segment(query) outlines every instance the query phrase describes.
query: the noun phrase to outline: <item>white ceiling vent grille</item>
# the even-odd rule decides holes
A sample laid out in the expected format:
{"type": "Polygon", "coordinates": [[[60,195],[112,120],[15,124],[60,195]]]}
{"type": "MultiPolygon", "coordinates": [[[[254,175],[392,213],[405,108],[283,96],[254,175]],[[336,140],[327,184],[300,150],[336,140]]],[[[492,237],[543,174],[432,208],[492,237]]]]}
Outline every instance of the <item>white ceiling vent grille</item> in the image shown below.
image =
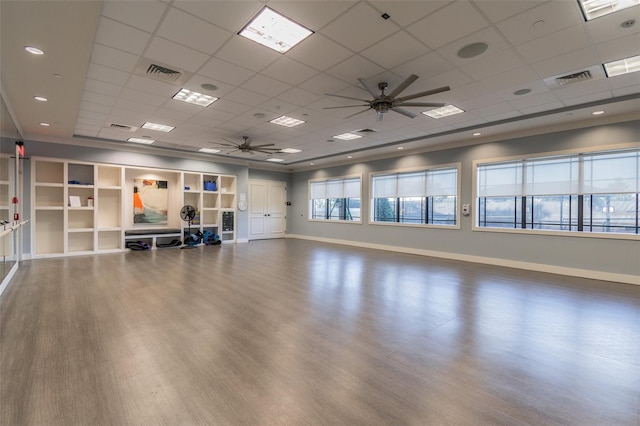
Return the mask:
{"type": "Polygon", "coordinates": [[[180,86],[192,76],[192,73],[181,69],[177,67],[166,64],[146,58],[141,58],[135,68],[133,73],[146,77],[180,86]]]}
{"type": "Polygon", "coordinates": [[[592,80],[593,78],[589,70],[588,70],[575,73],[556,78],[557,84],[560,86],[564,86],[585,81],[592,80]]]}
{"type": "Polygon", "coordinates": [[[561,75],[552,76],[544,79],[545,84],[552,89],[559,89],[571,85],[579,83],[586,82],[593,80],[597,80],[605,77],[604,71],[602,65],[597,65],[584,70],[574,71],[570,73],[561,75]]]}
{"type": "Polygon", "coordinates": [[[120,130],[130,132],[135,132],[138,128],[132,126],[114,123],[112,123],[106,127],[113,129],[120,130]]]}

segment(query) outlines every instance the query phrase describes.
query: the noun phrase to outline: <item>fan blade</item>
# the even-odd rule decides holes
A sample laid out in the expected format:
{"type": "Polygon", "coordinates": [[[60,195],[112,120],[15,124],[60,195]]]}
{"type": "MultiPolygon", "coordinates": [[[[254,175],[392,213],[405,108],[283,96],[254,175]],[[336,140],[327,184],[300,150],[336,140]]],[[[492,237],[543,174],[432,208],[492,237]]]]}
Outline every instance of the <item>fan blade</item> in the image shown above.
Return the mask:
{"type": "Polygon", "coordinates": [[[270,155],[275,153],[279,151],[280,150],[276,151],[270,151],[260,149],[256,150],[252,150],[255,151],[266,154],[270,155]]]}
{"type": "Polygon", "coordinates": [[[404,101],[409,100],[417,98],[448,91],[450,90],[450,86],[445,86],[439,88],[421,92],[406,96],[398,98],[395,100],[404,101]]]}
{"type": "Polygon", "coordinates": [[[366,108],[368,109],[363,110],[345,117],[345,119],[351,118],[355,116],[363,113],[369,111],[370,108],[366,108]]]}
{"type": "Polygon", "coordinates": [[[228,144],[212,142],[210,142],[208,143],[214,144],[218,146],[227,147],[236,147],[239,145],[233,144],[228,144]]]}
{"type": "Polygon", "coordinates": [[[346,108],[354,107],[367,106],[371,106],[367,104],[363,104],[361,105],[351,105],[343,106],[327,107],[323,107],[323,109],[329,109],[346,108]]]}
{"type": "Polygon", "coordinates": [[[386,96],[388,96],[392,99],[396,97],[398,95],[419,78],[419,76],[412,74],[398,86],[390,93],[386,96]]]}
{"type": "Polygon", "coordinates": [[[392,107],[391,110],[406,116],[410,118],[415,118],[416,116],[417,115],[409,111],[396,107],[392,107]]]}
{"type": "Polygon", "coordinates": [[[270,146],[274,146],[275,144],[273,143],[268,144],[258,145],[252,146],[252,149],[265,147],[270,146]]]}
{"type": "Polygon", "coordinates": [[[367,91],[372,95],[374,99],[377,99],[380,95],[370,84],[366,79],[362,78],[358,78],[358,80],[367,91]]]}
{"type": "Polygon", "coordinates": [[[397,105],[399,106],[406,107],[434,107],[436,108],[441,107],[447,105],[444,103],[432,103],[412,102],[401,102],[397,105]]]}
{"type": "Polygon", "coordinates": [[[334,94],[325,93],[326,96],[330,96],[342,98],[347,99],[360,101],[365,102],[370,102],[367,100],[356,98],[345,96],[334,94]]]}

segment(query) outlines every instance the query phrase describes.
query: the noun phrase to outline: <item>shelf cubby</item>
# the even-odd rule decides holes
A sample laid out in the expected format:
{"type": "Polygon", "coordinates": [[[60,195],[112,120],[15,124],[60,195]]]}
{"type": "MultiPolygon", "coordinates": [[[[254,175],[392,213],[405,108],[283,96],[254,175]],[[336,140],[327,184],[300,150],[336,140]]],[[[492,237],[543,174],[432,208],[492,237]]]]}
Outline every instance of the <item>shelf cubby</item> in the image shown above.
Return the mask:
{"type": "Polygon", "coordinates": [[[92,229],[94,226],[94,213],[93,208],[83,208],[79,209],[70,209],[68,212],[68,227],[69,231],[76,229],[92,229]]]}
{"type": "Polygon", "coordinates": [[[46,161],[38,160],[35,165],[35,180],[36,184],[41,183],[47,183],[64,184],[64,162],[46,161]]]}
{"type": "Polygon", "coordinates": [[[98,196],[96,201],[97,217],[97,228],[117,228],[121,227],[122,204],[121,201],[121,191],[116,189],[107,189],[103,188],[98,190],[98,196]]]}
{"type": "Polygon", "coordinates": [[[122,184],[121,183],[121,167],[100,165],[97,168],[97,186],[100,188],[120,188],[122,184]]]}
{"type": "Polygon", "coordinates": [[[35,203],[36,209],[44,208],[57,207],[61,208],[65,205],[64,194],[64,188],[61,186],[42,186],[38,185],[35,189],[35,203]]]}
{"type": "Polygon", "coordinates": [[[121,249],[122,239],[122,234],[120,230],[98,230],[98,245],[97,250],[110,250],[121,249]]]}
{"type": "Polygon", "coordinates": [[[219,220],[219,210],[217,209],[203,209],[200,213],[201,217],[200,222],[203,225],[217,225],[219,220]]]}
{"type": "Polygon", "coordinates": [[[35,214],[35,250],[36,254],[55,254],[64,252],[64,212],[61,210],[38,210],[35,214]]]}
{"type": "Polygon", "coordinates": [[[221,195],[221,200],[220,207],[224,209],[232,209],[234,208],[235,200],[235,194],[223,193],[219,195],[221,195]]]}
{"type": "Polygon", "coordinates": [[[198,192],[185,192],[184,195],[184,205],[190,205],[196,208],[197,210],[200,209],[200,193],[198,192]]]}
{"type": "Polygon", "coordinates": [[[222,193],[234,193],[235,191],[235,177],[231,176],[221,176],[220,178],[220,182],[219,191],[222,193]]]}
{"type": "Polygon", "coordinates": [[[74,184],[86,186],[94,186],[94,166],[90,164],[86,164],[68,163],[68,177],[67,181],[70,185],[74,184]]]}
{"type": "Polygon", "coordinates": [[[67,243],[69,252],[86,252],[93,251],[94,245],[93,232],[91,230],[84,232],[79,232],[67,233],[68,239],[67,243]]]}
{"type": "Polygon", "coordinates": [[[184,173],[184,191],[187,192],[189,191],[198,192],[202,189],[203,179],[201,174],[197,173],[184,173]]]}

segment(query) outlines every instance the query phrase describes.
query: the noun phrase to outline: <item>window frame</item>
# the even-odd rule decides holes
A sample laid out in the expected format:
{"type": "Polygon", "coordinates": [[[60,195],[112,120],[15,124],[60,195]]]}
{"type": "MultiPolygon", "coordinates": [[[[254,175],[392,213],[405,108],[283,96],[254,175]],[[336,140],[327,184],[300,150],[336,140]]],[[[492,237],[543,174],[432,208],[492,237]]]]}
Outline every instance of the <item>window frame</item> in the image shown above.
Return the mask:
{"type": "MultiPolygon", "coordinates": [[[[485,227],[479,226],[478,207],[478,166],[519,161],[540,160],[574,156],[614,153],[626,150],[640,150],[639,143],[623,143],[601,146],[588,147],[588,149],[582,148],[509,156],[472,160],[472,199],[470,216],[472,220],[471,230],[475,232],[486,232],[520,234],[542,235],[553,236],[627,240],[640,240],[640,233],[635,234],[571,230],[572,231],[545,229],[523,229],[518,227],[510,228],[485,227]]],[[[584,197],[599,194],[583,194],[584,197]]],[[[565,194],[565,196],[572,195],[578,196],[578,194],[565,194]]],[[[528,195],[525,197],[537,197],[528,195]]],[[[570,217],[569,222],[573,224],[570,217]]]]}
{"type": "MultiPolygon", "coordinates": [[[[451,230],[461,230],[461,195],[462,167],[461,162],[450,163],[406,168],[395,169],[380,171],[370,172],[368,179],[369,191],[368,198],[369,202],[368,205],[369,211],[367,224],[377,226],[388,226],[418,228],[446,229],[451,230]],[[375,176],[379,176],[397,174],[409,174],[419,172],[437,171],[444,169],[456,169],[456,177],[455,224],[450,225],[426,223],[392,222],[374,221],[374,215],[375,213],[373,191],[373,180],[375,176]]],[[[396,203],[402,203],[404,198],[417,198],[415,197],[395,197],[396,203]]],[[[430,203],[426,200],[431,197],[424,197],[426,205],[430,203]]]]}
{"type": "MultiPolygon", "coordinates": [[[[363,181],[362,174],[352,174],[354,175],[349,175],[321,178],[317,178],[309,179],[308,182],[307,200],[308,204],[307,221],[310,222],[333,223],[356,224],[362,224],[363,210],[363,181]],[[313,199],[311,197],[311,191],[312,183],[320,182],[339,181],[351,180],[354,179],[359,179],[360,209],[360,215],[358,220],[354,220],[323,218],[313,218],[313,199]]],[[[357,198],[336,198],[336,200],[345,200],[345,203],[349,203],[346,200],[353,200],[357,198]]],[[[324,198],[325,202],[328,206],[329,202],[332,198],[324,198]]]]}

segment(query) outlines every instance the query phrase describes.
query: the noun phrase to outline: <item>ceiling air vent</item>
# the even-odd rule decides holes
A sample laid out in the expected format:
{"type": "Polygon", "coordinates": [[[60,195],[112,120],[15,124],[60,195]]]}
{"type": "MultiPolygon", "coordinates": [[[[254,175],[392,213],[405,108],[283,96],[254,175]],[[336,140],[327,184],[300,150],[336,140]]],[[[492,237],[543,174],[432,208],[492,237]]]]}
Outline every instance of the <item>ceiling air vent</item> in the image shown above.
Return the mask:
{"type": "Polygon", "coordinates": [[[593,78],[589,70],[585,70],[587,71],[583,71],[563,76],[555,78],[559,86],[564,86],[593,79],[593,78]]]}
{"type": "Polygon", "coordinates": [[[173,84],[177,86],[180,86],[188,80],[192,75],[192,73],[172,65],[167,64],[147,58],[141,58],[134,69],[134,73],[138,75],[173,84]]]}
{"type": "Polygon", "coordinates": [[[108,127],[112,129],[115,129],[130,132],[134,132],[138,129],[137,128],[132,126],[119,124],[115,123],[111,123],[108,127]]]}

